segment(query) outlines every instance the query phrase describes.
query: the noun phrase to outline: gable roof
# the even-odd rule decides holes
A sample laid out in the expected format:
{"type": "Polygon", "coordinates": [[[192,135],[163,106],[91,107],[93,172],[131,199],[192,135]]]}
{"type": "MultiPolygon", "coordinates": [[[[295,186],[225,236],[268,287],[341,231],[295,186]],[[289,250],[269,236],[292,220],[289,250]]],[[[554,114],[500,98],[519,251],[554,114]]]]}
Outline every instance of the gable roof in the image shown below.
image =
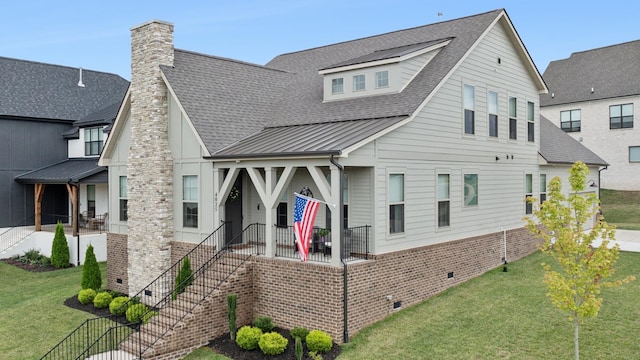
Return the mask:
{"type": "Polygon", "coordinates": [[[543,77],[549,88],[549,93],[541,96],[541,106],[546,106],[571,103],[601,99],[636,95],[640,94],[640,67],[637,62],[640,57],[640,40],[574,53],[567,59],[552,61],[544,72],[543,77]]]}
{"type": "Polygon", "coordinates": [[[38,183],[51,184],[61,184],[82,182],[82,180],[91,177],[91,182],[107,182],[107,168],[97,165],[97,158],[72,158],[19,175],[14,178],[16,182],[30,184],[38,183]],[[103,176],[95,176],[100,173],[103,176]]]}
{"type": "Polygon", "coordinates": [[[107,106],[121,101],[130,82],[117,75],[89,70],[82,70],[82,80],[84,87],[78,86],[80,70],[75,68],[16,59],[0,57],[0,100],[0,117],[36,118],[43,119],[79,120],[94,112],[101,110],[107,106]]]}
{"type": "Polygon", "coordinates": [[[540,116],[540,145],[539,154],[550,164],[572,164],[577,161],[581,161],[588,165],[607,166],[608,163],[554,124],[544,116],[540,116]]]}
{"type": "MultiPolygon", "coordinates": [[[[296,138],[302,136],[311,128],[293,125],[326,124],[313,127],[320,139],[341,125],[327,126],[330,122],[346,123],[351,121],[374,120],[380,125],[380,119],[405,118],[412,115],[466,56],[493,24],[501,21],[510,31],[511,36],[540,91],[546,90],[544,83],[503,9],[490,12],[438,23],[281,55],[262,66],[179,50],[175,50],[173,66],[160,66],[170,91],[175,94],[203,145],[210,155],[232,156],[233,151],[254,153],[258,148],[268,149],[267,143],[248,146],[249,136],[253,139],[266,138],[257,133],[262,130],[266,132],[286,131],[296,138]],[[354,98],[328,102],[323,102],[323,77],[317,71],[341,64],[366,61],[392,56],[422,44],[434,44],[443,40],[450,40],[401,92],[397,93],[354,98]]],[[[353,132],[354,139],[343,141],[341,147],[356,142],[364,132],[353,132]]],[[[367,123],[357,122],[365,128],[367,123]]]]}

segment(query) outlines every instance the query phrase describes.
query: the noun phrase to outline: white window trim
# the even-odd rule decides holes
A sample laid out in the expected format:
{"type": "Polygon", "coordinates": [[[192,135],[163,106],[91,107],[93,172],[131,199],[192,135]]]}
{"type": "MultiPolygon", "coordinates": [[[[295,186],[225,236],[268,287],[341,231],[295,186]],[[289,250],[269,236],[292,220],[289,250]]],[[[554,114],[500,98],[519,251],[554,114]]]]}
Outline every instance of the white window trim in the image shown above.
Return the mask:
{"type": "Polygon", "coordinates": [[[407,176],[405,170],[389,170],[387,173],[387,192],[386,221],[386,232],[389,238],[405,237],[407,225],[406,220],[406,212],[407,204],[406,200],[407,188],[407,176]],[[391,205],[397,205],[402,203],[404,207],[403,216],[403,232],[390,232],[391,225],[390,218],[391,213],[390,211],[391,205]],[[392,175],[403,175],[403,202],[391,202],[391,193],[390,189],[391,185],[390,180],[392,175]]]}
{"type": "Polygon", "coordinates": [[[434,182],[435,180],[434,207],[434,227],[436,232],[450,231],[452,228],[453,219],[452,212],[452,193],[451,191],[452,187],[453,171],[450,169],[437,169],[436,172],[434,182]],[[439,207],[438,188],[438,175],[448,175],[449,177],[449,226],[439,226],[438,221],[439,207]]]}
{"type": "MultiPolygon", "coordinates": [[[[480,174],[479,169],[463,169],[462,173],[461,192],[462,197],[461,198],[461,208],[464,210],[476,210],[480,208],[481,201],[480,200],[480,174]],[[465,187],[466,185],[464,179],[465,175],[476,175],[477,185],[477,205],[465,205],[464,194],[465,187]]],[[[450,184],[451,182],[451,176],[450,178],[450,184]]],[[[450,191],[451,189],[451,183],[450,185],[450,191]]]]}

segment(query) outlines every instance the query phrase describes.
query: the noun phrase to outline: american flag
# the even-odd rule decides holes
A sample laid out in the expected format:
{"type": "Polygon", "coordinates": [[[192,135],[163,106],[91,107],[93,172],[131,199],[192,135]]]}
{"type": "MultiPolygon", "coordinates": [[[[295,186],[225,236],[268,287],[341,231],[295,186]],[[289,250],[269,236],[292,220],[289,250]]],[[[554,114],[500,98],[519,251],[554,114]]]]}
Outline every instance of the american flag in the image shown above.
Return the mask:
{"type": "Polygon", "coordinates": [[[296,198],[294,210],[294,232],[296,239],[296,243],[302,261],[307,261],[311,234],[320,202],[315,199],[296,194],[296,198]]]}

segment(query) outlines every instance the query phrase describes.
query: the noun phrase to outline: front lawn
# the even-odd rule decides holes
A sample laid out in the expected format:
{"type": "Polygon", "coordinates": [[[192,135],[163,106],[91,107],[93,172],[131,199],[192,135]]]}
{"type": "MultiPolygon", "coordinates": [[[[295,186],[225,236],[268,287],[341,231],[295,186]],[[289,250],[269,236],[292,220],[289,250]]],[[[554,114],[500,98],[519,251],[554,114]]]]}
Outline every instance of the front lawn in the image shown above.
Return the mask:
{"type": "Polygon", "coordinates": [[[600,195],[601,197],[601,209],[606,221],[620,229],[635,230],[640,230],[640,191],[621,191],[601,189],[600,195]]]}

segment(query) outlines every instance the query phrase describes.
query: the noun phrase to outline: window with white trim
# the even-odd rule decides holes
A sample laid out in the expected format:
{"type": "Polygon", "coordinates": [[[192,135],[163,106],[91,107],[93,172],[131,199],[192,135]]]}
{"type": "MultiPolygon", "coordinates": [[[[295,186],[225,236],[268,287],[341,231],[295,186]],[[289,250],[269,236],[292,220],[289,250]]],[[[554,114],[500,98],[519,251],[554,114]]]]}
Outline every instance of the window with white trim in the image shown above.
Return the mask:
{"type": "Polygon", "coordinates": [[[376,83],[376,88],[384,88],[389,86],[389,72],[385,70],[386,71],[380,71],[375,73],[376,83]]]}
{"type": "Polygon", "coordinates": [[[332,94],[340,94],[344,93],[344,79],[342,78],[334,78],[336,79],[332,79],[332,94]]]}
{"type": "Polygon", "coordinates": [[[360,74],[362,75],[357,75],[353,76],[353,91],[363,91],[366,89],[365,76],[364,74],[360,74]]]}
{"type": "Polygon", "coordinates": [[[478,174],[464,174],[464,206],[469,207],[478,206],[478,174]]]}
{"type": "Polygon", "coordinates": [[[517,140],[517,98],[515,97],[510,97],[509,100],[509,139],[513,140],[517,140]]]}
{"type": "Polygon", "coordinates": [[[533,205],[529,200],[533,195],[533,182],[532,184],[533,175],[531,174],[525,174],[525,197],[524,195],[525,203],[525,214],[529,215],[533,213],[533,205]]]}
{"type": "Polygon", "coordinates": [[[119,179],[119,217],[120,221],[128,221],[128,191],[127,176],[120,176],[119,179]]]}
{"type": "Polygon", "coordinates": [[[404,208],[405,204],[404,187],[404,174],[389,174],[389,217],[390,227],[389,229],[390,233],[400,233],[404,232],[404,208]]]}
{"type": "Polygon", "coordinates": [[[463,92],[464,92],[464,134],[475,134],[475,89],[473,86],[465,84],[463,92]]]}
{"type": "Polygon", "coordinates": [[[437,174],[437,211],[438,227],[448,227],[450,224],[450,174],[437,174]]]}
{"type": "Polygon", "coordinates": [[[488,109],[489,131],[489,137],[498,137],[498,93],[493,91],[488,91],[488,109]]]}
{"type": "Polygon", "coordinates": [[[283,192],[276,210],[276,227],[288,227],[288,210],[287,193],[283,192]]]}
{"type": "Polygon", "coordinates": [[[539,194],[540,199],[539,200],[541,205],[545,200],[546,202],[547,191],[547,187],[546,174],[540,174],[539,177],[539,188],[540,196],[539,194]]]}
{"type": "Polygon", "coordinates": [[[198,177],[195,175],[183,176],[183,227],[198,228],[198,177]]]}
{"type": "Polygon", "coordinates": [[[534,116],[535,110],[535,106],[533,102],[527,102],[527,139],[530,143],[535,141],[535,120],[534,116]]]}
{"type": "Polygon", "coordinates": [[[92,218],[95,217],[96,196],[95,191],[95,185],[91,184],[88,184],[86,188],[87,192],[87,212],[88,216],[92,218]]]}
{"type": "Polygon", "coordinates": [[[640,146],[629,146],[629,162],[640,162],[640,146]]]}

